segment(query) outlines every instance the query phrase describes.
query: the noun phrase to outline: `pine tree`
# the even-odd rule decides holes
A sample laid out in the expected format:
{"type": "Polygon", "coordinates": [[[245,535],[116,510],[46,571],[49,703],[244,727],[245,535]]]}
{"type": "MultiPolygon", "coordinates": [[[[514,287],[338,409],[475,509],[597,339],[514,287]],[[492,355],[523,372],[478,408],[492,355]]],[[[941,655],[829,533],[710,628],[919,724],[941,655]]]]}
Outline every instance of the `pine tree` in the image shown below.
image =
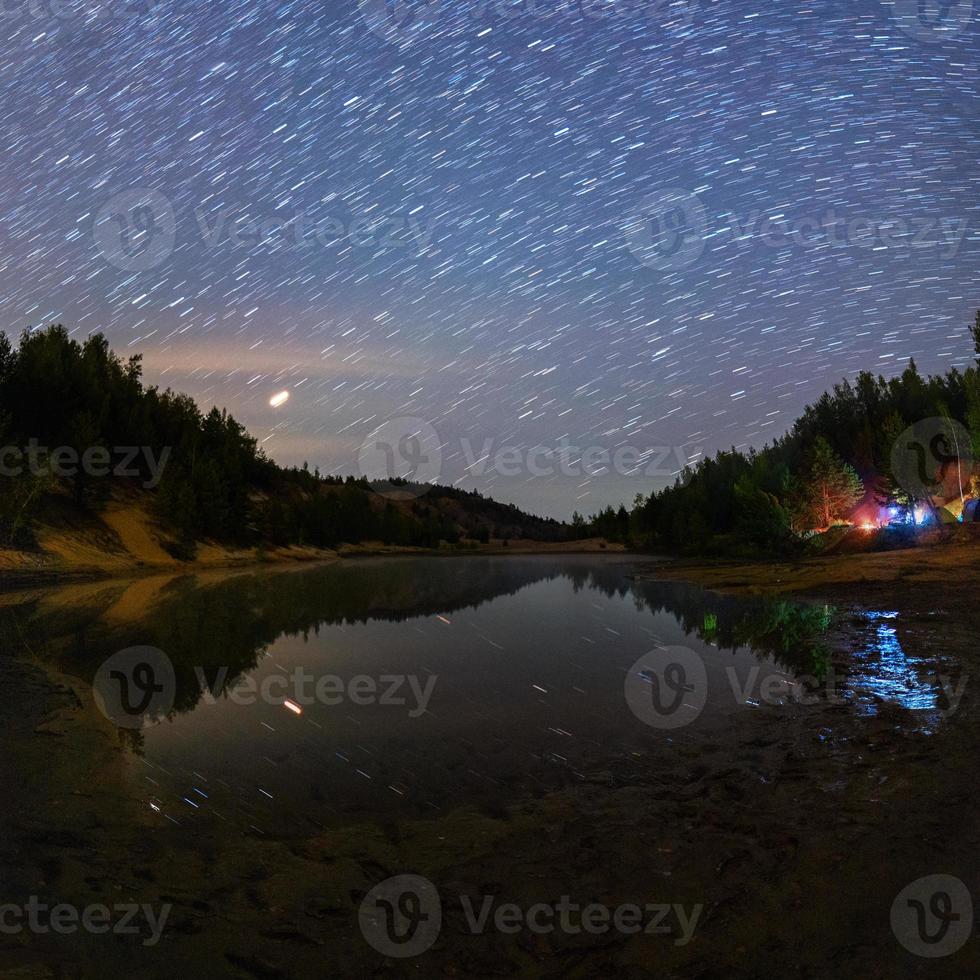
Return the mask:
{"type": "Polygon", "coordinates": [[[864,486],[856,471],[835,453],[827,440],[821,436],[816,439],[809,456],[807,468],[798,486],[799,500],[811,519],[817,526],[828,527],[836,521],[847,517],[864,494],[864,486]]]}

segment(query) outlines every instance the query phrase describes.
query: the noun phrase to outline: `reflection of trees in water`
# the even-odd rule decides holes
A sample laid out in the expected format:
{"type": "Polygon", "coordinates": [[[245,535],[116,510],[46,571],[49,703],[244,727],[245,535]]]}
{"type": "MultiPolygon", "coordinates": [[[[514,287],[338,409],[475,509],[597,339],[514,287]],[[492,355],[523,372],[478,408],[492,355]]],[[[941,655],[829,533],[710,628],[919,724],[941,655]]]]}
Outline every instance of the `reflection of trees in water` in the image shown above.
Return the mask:
{"type": "Polygon", "coordinates": [[[655,614],[666,613],[674,617],[687,635],[693,635],[724,650],[748,647],[770,656],[785,668],[798,673],[821,674],[829,669],[831,651],[826,639],[834,618],[834,608],[780,599],[749,598],[717,594],[686,582],[655,580],[634,580],[625,574],[622,566],[598,565],[591,568],[585,567],[566,569],[564,573],[572,580],[575,591],[588,588],[597,590],[609,597],[632,595],[638,610],[655,614]]]}
{"type": "Polygon", "coordinates": [[[209,681],[216,679],[220,668],[226,668],[222,692],[255,667],[270,645],[281,637],[318,635],[319,627],[381,620],[393,622],[475,608],[500,597],[514,595],[533,584],[566,577],[576,593],[593,589],[611,598],[632,599],[640,612],[672,614],[686,632],[725,649],[749,646],[771,655],[791,670],[814,673],[829,655],[821,640],[829,627],[831,612],[826,607],[722,596],[682,582],[632,580],[629,564],[542,558],[481,558],[473,559],[410,559],[382,562],[348,562],[324,568],[280,574],[254,573],[199,587],[192,577],[175,580],[139,624],[111,625],[101,615],[117,596],[110,593],[100,608],[70,609],[41,616],[37,601],[0,612],[0,635],[5,649],[29,647],[33,655],[56,662],[62,670],[90,680],[101,661],[121,648],[144,644],[162,648],[174,662],[177,684],[175,712],[192,710],[202,694],[195,668],[202,667],[209,681]]]}
{"type": "Polygon", "coordinates": [[[221,688],[212,690],[215,696],[232,687],[241,675],[255,668],[268,647],[281,636],[317,636],[320,626],[344,625],[379,620],[394,622],[477,607],[501,596],[513,595],[538,581],[554,579],[565,571],[558,562],[487,557],[475,562],[446,559],[369,562],[351,561],[329,567],[280,574],[258,572],[199,587],[192,576],[175,580],[138,623],[108,624],[102,615],[120,596],[109,586],[103,600],[86,606],[43,612],[37,599],[0,611],[0,638],[6,651],[21,649],[89,682],[102,661],[122,648],[144,644],[164,650],[174,664],[177,686],[175,712],[191,710],[201,698],[201,687],[195,668],[201,667],[210,682],[225,668],[221,688]]]}
{"type": "Polygon", "coordinates": [[[750,646],[757,652],[765,652],[790,671],[819,676],[826,674],[831,665],[831,649],[827,636],[836,614],[832,606],[803,604],[782,600],[759,600],[756,608],[744,611],[723,626],[707,620],[698,633],[704,639],[723,647],[750,646]]]}

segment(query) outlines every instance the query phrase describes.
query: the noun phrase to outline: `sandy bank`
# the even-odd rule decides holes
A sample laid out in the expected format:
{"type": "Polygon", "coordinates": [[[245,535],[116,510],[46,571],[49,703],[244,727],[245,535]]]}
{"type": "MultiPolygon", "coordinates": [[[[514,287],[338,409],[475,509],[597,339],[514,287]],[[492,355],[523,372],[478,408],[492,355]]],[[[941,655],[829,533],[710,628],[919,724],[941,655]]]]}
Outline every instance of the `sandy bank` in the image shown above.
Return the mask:
{"type": "Polygon", "coordinates": [[[330,549],[302,546],[277,547],[265,545],[240,549],[211,541],[197,542],[193,559],[184,553],[138,499],[113,500],[98,513],[42,525],[37,532],[38,547],[33,550],[0,550],[0,590],[63,584],[67,582],[193,573],[209,569],[249,568],[258,565],[292,565],[368,556],[489,554],[508,555],[623,552],[623,546],[596,539],[561,542],[544,542],[524,539],[494,540],[485,545],[447,546],[437,549],[415,548],[367,542],[330,549]]]}
{"type": "Polygon", "coordinates": [[[924,536],[916,547],[869,553],[841,553],[797,560],[737,561],[647,561],[641,563],[639,574],[650,577],[689,581],[716,591],[751,595],[780,593],[839,594],[858,601],[863,592],[919,586],[939,586],[957,588],[967,583],[980,569],[980,538],[972,529],[955,537],[940,539],[924,536]]]}

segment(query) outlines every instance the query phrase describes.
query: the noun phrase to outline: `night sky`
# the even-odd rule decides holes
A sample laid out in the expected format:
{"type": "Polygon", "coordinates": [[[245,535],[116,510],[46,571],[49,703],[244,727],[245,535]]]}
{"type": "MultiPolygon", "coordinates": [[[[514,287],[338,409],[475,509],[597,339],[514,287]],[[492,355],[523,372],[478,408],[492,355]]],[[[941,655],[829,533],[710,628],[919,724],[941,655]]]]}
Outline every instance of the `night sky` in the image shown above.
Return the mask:
{"type": "Polygon", "coordinates": [[[930,372],[971,361],[969,326],[980,300],[980,16],[969,4],[914,2],[594,2],[384,4],[379,0],[288,3],[7,0],[0,22],[0,236],[0,307],[7,332],[60,321],[79,339],[101,329],[120,353],[142,352],[148,379],[230,408],[276,461],[357,473],[359,445],[385,420],[412,416],[432,426],[441,444],[441,479],[559,517],[624,501],[669,482],[682,457],[763,443],[785,431],[803,406],[831,384],[864,368],[895,374],[910,356],[930,372]],[[550,475],[466,472],[467,463],[490,452],[562,446],[636,449],[635,472],[590,475],[574,464],[550,475]],[[268,400],[285,389],[291,398],[274,409],[268,400]]]}

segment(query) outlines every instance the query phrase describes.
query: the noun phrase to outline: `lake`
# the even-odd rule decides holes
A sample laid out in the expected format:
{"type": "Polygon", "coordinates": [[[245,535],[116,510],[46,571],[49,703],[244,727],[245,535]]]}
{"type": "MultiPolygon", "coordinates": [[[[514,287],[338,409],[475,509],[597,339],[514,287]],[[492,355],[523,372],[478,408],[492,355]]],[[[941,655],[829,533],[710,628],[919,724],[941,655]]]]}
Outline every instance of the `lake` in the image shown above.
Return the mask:
{"type": "MultiPolygon", "coordinates": [[[[751,956],[795,963],[791,935],[812,934],[814,963],[833,945],[860,961],[869,935],[888,945],[890,903],[868,891],[876,848],[855,859],[854,841],[874,838],[883,798],[934,754],[964,717],[958,660],[908,656],[898,636],[900,609],[836,609],[826,604],[724,597],[683,583],[655,581],[633,557],[612,555],[358,559],[318,567],[81,584],[58,590],[8,595],[0,613],[8,696],[16,694],[22,717],[7,716],[7,768],[20,787],[4,861],[15,898],[41,893],[83,906],[123,895],[168,913],[157,938],[149,919],[126,946],[86,933],[72,947],[11,936],[0,966],[37,954],[47,964],[104,962],[154,977],[179,964],[193,975],[270,976],[356,975],[381,967],[400,973],[591,975],[597,970],[734,970],[739,928],[772,934],[751,956]],[[609,910],[603,928],[553,927],[563,896],[567,905],[609,910]],[[650,929],[632,929],[633,905],[650,929]]],[[[922,825],[918,804],[897,796],[910,827],[922,825]]]]}

